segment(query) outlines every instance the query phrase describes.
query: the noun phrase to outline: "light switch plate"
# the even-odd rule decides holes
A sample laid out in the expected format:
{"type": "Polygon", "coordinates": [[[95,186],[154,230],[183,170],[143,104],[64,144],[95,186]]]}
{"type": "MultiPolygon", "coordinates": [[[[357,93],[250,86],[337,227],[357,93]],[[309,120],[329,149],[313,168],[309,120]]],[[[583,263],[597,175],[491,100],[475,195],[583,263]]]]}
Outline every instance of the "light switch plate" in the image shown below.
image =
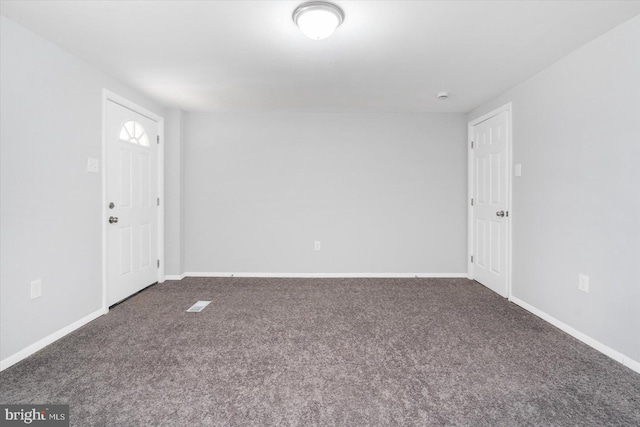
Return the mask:
{"type": "Polygon", "coordinates": [[[99,163],[99,159],[89,157],[87,161],[87,172],[92,173],[99,173],[100,164],[99,163]]]}

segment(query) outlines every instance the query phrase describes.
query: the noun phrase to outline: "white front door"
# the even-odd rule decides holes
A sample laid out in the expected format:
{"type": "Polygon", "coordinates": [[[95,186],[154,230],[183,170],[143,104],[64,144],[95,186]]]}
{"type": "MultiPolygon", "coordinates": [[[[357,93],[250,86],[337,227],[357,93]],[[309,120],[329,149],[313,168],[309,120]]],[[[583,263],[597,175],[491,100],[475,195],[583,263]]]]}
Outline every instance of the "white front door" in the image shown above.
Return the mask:
{"type": "Polygon", "coordinates": [[[502,111],[472,126],[472,196],[473,200],[472,215],[472,278],[504,297],[508,297],[508,264],[509,250],[508,223],[510,219],[508,209],[509,180],[510,176],[509,168],[510,162],[509,150],[510,146],[509,111],[502,111]]]}
{"type": "Polygon", "coordinates": [[[158,213],[157,201],[158,191],[158,147],[156,143],[158,132],[157,122],[120,105],[108,99],[106,103],[105,141],[106,153],[107,237],[107,304],[112,305],[158,281],[157,261],[158,257],[157,235],[158,213]]]}

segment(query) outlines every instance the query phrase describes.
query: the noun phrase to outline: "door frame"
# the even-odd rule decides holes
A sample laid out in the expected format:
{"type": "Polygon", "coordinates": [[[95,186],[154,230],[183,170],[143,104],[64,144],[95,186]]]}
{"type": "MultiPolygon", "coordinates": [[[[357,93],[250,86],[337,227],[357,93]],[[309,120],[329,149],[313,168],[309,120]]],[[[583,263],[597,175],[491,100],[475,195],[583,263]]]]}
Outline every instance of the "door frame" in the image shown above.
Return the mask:
{"type": "Polygon", "coordinates": [[[164,270],[164,173],[164,118],[107,89],[103,89],[102,100],[102,174],[102,212],[101,216],[102,226],[102,306],[106,313],[109,309],[107,301],[108,284],[107,273],[107,259],[108,255],[107,246],[107,220],[108,216],[107,183],[107,137],[106,133],[107,117],[107,102],[113,102],[157,122],[158,126],[158,134],[162,143],[158,144],[157,157],[157,173],[158,195],[160,202],[158,207],[157,230],[157,258],[160,262],[157,274],[157,282],[162,283],[165,279],[164,270]]]}
{"type": "Polygon", "coordinates": [[[471,146],[473,139],[473,130],[474,126],[495,116],[503,112],[507,112],[508,139],[507,144],[508,177],[506,185],[507,199],[507,209],[509,213],[509,219],[506,225],[507,234],[506,265],[507,299],[512,300],[512,221],[513,217],[512,202],[513,157],[513,136],[512,103],[510,102],[469,122],[468,123],[468,139],[467,143],[468,157],[468,196],[467,200],[468,214],[468,230],[467,273],[469,279],[475,279],[474,274],[474,265],[471,261],[471,256],[473,253],[475,228],[474,227],[473,207],[471,203],[475,181],[474,176],[473,153],[471,146]]]}

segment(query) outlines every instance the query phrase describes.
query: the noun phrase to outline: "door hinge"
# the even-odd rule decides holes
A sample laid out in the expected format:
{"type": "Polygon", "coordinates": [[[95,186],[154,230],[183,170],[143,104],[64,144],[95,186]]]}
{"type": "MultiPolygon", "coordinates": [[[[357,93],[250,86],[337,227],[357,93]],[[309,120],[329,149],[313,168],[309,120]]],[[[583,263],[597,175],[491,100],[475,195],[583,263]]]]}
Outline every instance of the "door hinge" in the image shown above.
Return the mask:
{"type": "Polygon", "coordinates": [[[160,261],[161,260],[157,259],[157,268],[161,267],[160,266],[160,261]]]}
{"type": "Polygon", "coordinates": [[[160,142],[160,138],[158,134],[157,136],[157,144],[161,143],[160,142]]]}
{"type": "Polygon", "coordinates": [[[507,217],[509,217],[509,213],[507,210],[505,213],[506,218],[507,217]]]}
{"type": "Polygon", "coordinates": [[[471,203],[470,201],[471,206],[474,206],[474,200],[475,199],[471,198],[471,203]]]}
{"type": "Polygon", "coordinates": [[[160,199],[158,196],[157,201],[157,206],[160,206],[160,199]]]}
{"type": "Polygon", "coordinates": [[[475,262],[474,261],[474,257],[472,254],[470,258],[471,263],[475,262]]]}
{"type": "Polygon", "coordinates": [[[471,149],[475,148],[474,147],[474,141],[471,141],[471,149]]]}

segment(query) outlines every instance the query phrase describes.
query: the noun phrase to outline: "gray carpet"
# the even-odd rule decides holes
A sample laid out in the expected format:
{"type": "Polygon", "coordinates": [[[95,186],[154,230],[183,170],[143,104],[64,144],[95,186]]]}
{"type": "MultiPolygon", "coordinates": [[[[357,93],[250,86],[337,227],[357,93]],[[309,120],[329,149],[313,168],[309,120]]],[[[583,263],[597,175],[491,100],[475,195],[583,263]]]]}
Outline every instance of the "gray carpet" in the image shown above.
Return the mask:
{"type": "Polygon", "coordinates": [[[113,308],[105,315],[0,374],[0,403],[70,403],[71,424],[77,426],[288,426],[557,426],[640,425],[640,376],[472,281],[461,279],[187,279],[156,285],[113,308]],[[213,300],[201,314],[184,311],[197,300],[213,300]]]}

